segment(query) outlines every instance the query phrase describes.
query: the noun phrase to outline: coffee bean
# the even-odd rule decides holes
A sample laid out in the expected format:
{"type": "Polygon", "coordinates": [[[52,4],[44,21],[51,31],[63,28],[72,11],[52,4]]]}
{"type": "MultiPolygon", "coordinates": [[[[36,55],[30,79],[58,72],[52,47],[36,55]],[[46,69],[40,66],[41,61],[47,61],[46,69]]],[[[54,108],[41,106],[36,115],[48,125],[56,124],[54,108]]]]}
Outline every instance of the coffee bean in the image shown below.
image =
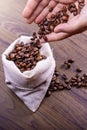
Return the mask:
{"type": "Polygon", "coordinates": [[[62,80],[67,80],[68,79],[66,75],[64,74],[61,76],[62,80]]]}
{"type": "Polygon", "coordinates": [[[43,59],[41,55],[39,55],[36,57],[36,61],[39,61],[43,59]]]}
{"type": "Polygon", "coordinates": [[[64,86],[62,85],[58,85],[58,90],[63,90],[64,88],[64,86]]]}
{"type": "Polygon", "coordinates": [[[66,6],[63,6],[63,10],[62,8],[63,12],[67,12],[67,10],[66,6]]]}
{"type": "Polygon", "coordinates": [[[74,63],[74,60],[73,59],[68,59],[68,63],[72,63],[70,64],[74,63]]]}
{"type": "Polygon", "coordinates": [[[77,68],[76,71],[77,73],[81,73],[83,71],[79,68],[77,68]]]}
{"type": "Polygon", "coordinates": [[[6,83],[7,85],[11,85],[13,84],[9,81],[7,81],[6,83]]]}
{"type": "Polygon", "coordinates": [[[10,53],[9,56],[10,60],[14,60],[16,56],[16,54],[14,53],[10,53]]]}
{"type": "Polygon", "coordinates": [[[75,77],[78,78],[79,78],[79,74],[76,74],[75,77]]]}
{"type": "Polygon", "coordinates": [[[64,81],[66,82],[64,83],[69,84],[69,80],[68,79],[64,81]]]}
{"type": "Polygon", "coordinates": [[[51,8],[50,7],[49,12],[52,12],[53,10],[53,8],[51,8]]]}
{"type": "Polygon", "coordinates": [[[77,87],[81,87],[82,86],[82,82],[78,82],[77,87]]]}
{"type": "Polygon", "coordinates": [[[66,63],[65,65],[65,69],[70,69],[71,65],[71,63],[66,63]]]}
{"type": "Polygon", "coordinates": [[[82,75],[86,78],[87,78],[87,74],[85,73],[82,75]]]}
{"type": "Polygon", "coordinates": [[[46,36],[44,35],[43,34],[43,38],[47,43],[48,40],[46,36]]]}
{"type": "Polygon", "coordinates": [[[52,81],[56,81],[57,78],[55,74],[54,73],[52,80],[52,81]]]}
{"type": "Polygon", "coordinates": [[[54,72],[57,78],[60,74],[57,70],[54,71],[56,72],[54,72]]]}
{"type": "Polygon", "coordinates": [[[48,26],[49,22],[47,21],[45,21],[44,24],[46,26],[48,26]]]}
{"type": "Polygon", "coordinates": [[[53,15],[52,13],[51,18],[55,18],[56,17],[54,13],[53,15]]]}
{"type": "Polygon", "coordinates": [[[71,90],[72,87],[68,84],[67,86],[67,90],[71,90]]]}
{"type": "Polygon", "coordinates": [[[49,89],[46,94],[46,97],[49,97],[52,93],[49,89]]]}
{"type": "Polygon", "coordinates": [[[54,25],[50,25],[50,31],[53,31],[54,29],[54,25]]]}
{"type": "Polygon", "coordinates": [[[58,87],[54,86],[53,89],[53,91],[57,91],[58,89],[58,87]]]}

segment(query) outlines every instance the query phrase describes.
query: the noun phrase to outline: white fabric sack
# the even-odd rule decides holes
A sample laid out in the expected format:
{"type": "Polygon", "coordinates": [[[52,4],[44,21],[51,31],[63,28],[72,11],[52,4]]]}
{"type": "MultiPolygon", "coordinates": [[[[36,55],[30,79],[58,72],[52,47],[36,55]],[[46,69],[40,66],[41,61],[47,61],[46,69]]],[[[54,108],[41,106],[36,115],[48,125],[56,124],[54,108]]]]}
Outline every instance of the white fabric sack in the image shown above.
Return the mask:
{"type": "Polygon", "coordinates": [[[31,111],[35,112],[38,108],[42,101],[46,93],[49,86],[54,72],[55,66],[55,61],[53,57],[52,51],[48,43],[44,43],[41,48],[40,51],[41,54],[46,56],[47,58],[42,60],[37,63],[33,70],[27,71],[26,71],[22,73],[21,72],[16,66],[13,61],[10,61],[6,59],[6,56],[13,50],[16,43],[19,43],[23,41],[25,43],[29,43],[31,37],[25,36],[21,36],[10,45],[5,51],[2,55],[2,59],[3,65],[5,76],[5,81],[8,87],[18,96],[31,111]]]}

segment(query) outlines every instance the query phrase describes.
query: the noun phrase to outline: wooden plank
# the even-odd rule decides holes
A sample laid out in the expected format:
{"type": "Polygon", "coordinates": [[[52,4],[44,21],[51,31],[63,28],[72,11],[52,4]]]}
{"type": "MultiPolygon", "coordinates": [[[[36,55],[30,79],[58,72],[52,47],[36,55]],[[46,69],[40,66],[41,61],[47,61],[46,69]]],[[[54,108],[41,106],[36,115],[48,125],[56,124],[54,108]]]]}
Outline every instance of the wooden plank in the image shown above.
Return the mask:
{"type": "MultiPolygon", "coordinates": [[[[87,89],[82,88],[80,89],[73,88],[72,90],[68,91],[59,91],[52,94],[49,98],[45,98],[42,103],[40,107],[36,113],[32,113],[23,103],[12,91],[8,89],[4,81],[4,75],[3,68],[1,60],[1,56],[0,58],[0,130],[44,130],[42,129],[49,130],[80,130],[86,130],[87,128],[87,89]]],[[[26,0],[21,0],[23,1],[17,0],[18,1],[10,0],[2,0],[4,1],[0,1],[0,56],[6,48],[18,37],[21,35],[30,35],[39,28],[34,24],[28,25],[25,21],[21,14],[26,2],[26,0]]],[[[87,31],[86,31],[82,33],[66,39],[64,40],[53,43],[50,43],[51,46],[53,50],[55,61],[56,59],[57,69],[62,73],[66,73],[68,77],[70,77],[75,74],[75,70],[78,66],[84,70],[82,71],[87,73],[87,31]],[[70,70],[64,70],[60,67],[63,62],[69,58],[73,58],[75,61],[70,70]]]]}

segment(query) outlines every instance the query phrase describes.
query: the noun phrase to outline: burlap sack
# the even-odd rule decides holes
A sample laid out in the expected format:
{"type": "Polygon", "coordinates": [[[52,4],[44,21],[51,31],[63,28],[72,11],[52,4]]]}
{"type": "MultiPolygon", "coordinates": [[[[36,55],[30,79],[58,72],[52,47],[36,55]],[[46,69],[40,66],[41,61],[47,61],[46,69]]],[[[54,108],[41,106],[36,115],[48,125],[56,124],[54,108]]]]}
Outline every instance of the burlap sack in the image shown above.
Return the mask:
{"type": "Polygon", "coordinates": [[[46,93],[49,86],[54,72],[55,66],[55,61],[53,57],[52,51],[48,43],[44,43],[41,48],[40,51],[40,53],[46,56],[47,58],[38,62],[34,69],[30,71],[26,71],[22,73],[21,72],[16,66],[13,61],[10,61],[6,59],[6,56],[13,50],[16,43],[23,41],[25,43],[29,43],[31,37],[25,36],[21,36],[21,37],[14,41],[5,51],[2,55],[2,59],[4,71],[5,77],[5,81],[8,87],[18,96],[31,111],[35,112],[38,108],[42,101],[46,93]]]}

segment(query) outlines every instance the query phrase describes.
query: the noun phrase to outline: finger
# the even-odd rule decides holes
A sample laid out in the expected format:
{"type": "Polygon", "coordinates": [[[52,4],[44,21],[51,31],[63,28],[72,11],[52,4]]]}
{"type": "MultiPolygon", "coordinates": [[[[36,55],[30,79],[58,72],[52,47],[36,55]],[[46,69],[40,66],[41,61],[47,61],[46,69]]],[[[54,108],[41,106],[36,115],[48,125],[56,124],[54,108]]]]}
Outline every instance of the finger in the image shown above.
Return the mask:
{"type": "Polygon", "coordinates": [[[28,0],[28,1],[24,9],[22,15],[23,13],[23,17],[28,18],[30,17],[37,6],[41,0],[28,0]]]}
{"type": "Polygon", "coordinates": [[[44,9],[40,14],[35,20],[35,23],[39,23],[48,15],[50,8],[54,8],[56,6],[56,2],[53,0],[51,0],[47,7],[45,8],[44,9]]]}
{"type": "Polygon", "coordinates": [[[42,11],[48,4],[50,0],[44,0],[40,2],[38,6],[33,13],[33,15],[29,18],[27,20],[28,23],[32,23],[35,19],[37,16],[38,18],[38,16],[42,11]]]}
{"type": "MultiPolygon", "coordinates": [[[[53,32],[53,33],[46,35],[48,40],[48,42],[50,42],[62,40],[70,36],[68,33],[62,33],[64,32],[56,33],[53,32]]],[[[42,38],[41,42],[45,42],[42,38]]]]}
{"type": "Polygon", "coordinates": [[[54,15],[63,8],[63,4],[60,4],[60,3],[56,5],[52,12],[47,15],[47,18],[50,18],[53,13],[54,15]]]}

